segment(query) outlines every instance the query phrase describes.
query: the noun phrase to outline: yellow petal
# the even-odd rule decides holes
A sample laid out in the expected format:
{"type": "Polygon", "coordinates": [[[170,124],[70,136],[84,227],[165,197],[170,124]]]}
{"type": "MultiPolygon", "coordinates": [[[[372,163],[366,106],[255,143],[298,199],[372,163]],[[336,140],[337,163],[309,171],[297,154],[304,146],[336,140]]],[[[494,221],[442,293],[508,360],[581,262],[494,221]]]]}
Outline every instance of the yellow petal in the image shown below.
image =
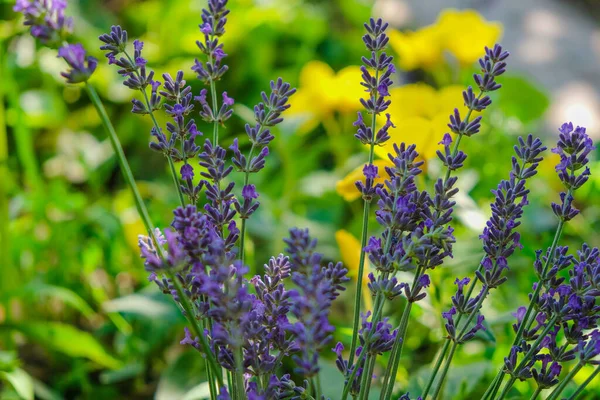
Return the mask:
{"type": "Polygon", "coordinates": [[[439,140],[435,141],[433,133],[433,122],[422,117],[411,117],[398,121],[394,121],[396,128],[389,128],[390,139],[381,146],[376,147],[375,151],[378,156],[388,160],[388,153],[395,154],[393,147],[394,143],[399,145],[400,143],[413,144],[417,145],[416,150],[423,158],[428,159],[435,155],[436,148],[436,144],[439,140]]]}
{"type": "MultiPolygon", "coordinates": [[[[336,183],[336,192],[347,201],[353,201],[361,197],[361,195],[354,182],[361,180],[364,184],[365,180],[363,173],[364,164],[352,171],[341,180],[336,183]]],[[[392,164],[389,161],[386,156],[386,160],[376,160],[372,163],[378,168],[379,173],[379,177],[375,179],[375,183],[384,183],[386,175],[384,167],[392,164]]]]}
{"type": "Polygon", "coordinates": [[[463,65],[468,65],[474,63],[483,53],[485,46],[491,47],[497,42],[502,33],[502,24],[495,22],[489,22],[474,10],[446,10],[440,15],[436,24],[439,30],[442,34],[444,49],[449,50],[457,59],[463,65]]]}
{"type": "MultiPolygon", "coordinates": [[[[338,230],[335,235],[336,241],[340,250],[341,257],[345,267],[348,269],[348,275],[355,280],[358,274],[360,259],[361,248],[359,240],[346,230],[338,230]]],[[[363,285],[363,299],[367,310],[372,310],[372,297],[367,285],[368,283],[369,264],[367,260],[364,267],[362,287],[363,285]]]]}
{"type": "MultiPolygon", "coordinates": [[[[402,119],[409,117],[430,117],[436,114],[435,106],[436,102],[436,92],[434,88],[424,83],[416,83],[401,86],[390,89],[390,100],[392,102],[388,111],[391,114],[392,120],[395,124],[402,119]],[[432,104],[434,109],[432,111],[432,104]]],[[[380,122],[383,123],[385,119],[380,122]]]]}
{"type": "Polygon", "coordinates": [[[306,91],[310,99],[310,111],[317,115],[323,115],[329,113],[337,104],[338,95],[336,88],[335,73],[331,67],[325,63],[320,61],[311,61],[302,68],[300,75],[300,88],[306,91]]]}
{"type": "Polygon", "coordinates": [[[453,113],[455,108],[458,108],[461,116],[465,116],[468,108],[464,105],[464,101],[462,93],[465,89],[462,85],[451,85],[451,86],[447,86],[439,90],[437,94],[437,102],[436,115],[440,113],[447,114],[446,117],[448,117],[453,113]]]}
{"type": "Polygon", "coordinates": [[[338,230],[335,234],[336,241],[340,250],[340,254],[345,267],[348,269],[348,275],[354,279],[357,275],[359,266],[361,249],[360,242],[352,234],[345,230],[338,230]]]}
{"type": "Polygon", "coordinates": [[[290,107],[286,112],[291,120],[299,120],[298,124],[297,132],[303,134],[311,131],[315,129],[319,123],[320,119],[319,113],[315,111],[314,100],[314,95],[308,90],[301,88],[292,96],[291,96],[289,101],[290,107]]]}
{"type": "Polygon", "coordinates": [[[365,88],[360,84],[361,80],[361,74],[360,67],[356,66],[348,66],[339,71],[335,79],[336,85],[335,93],[339,94],[337,108],[339,112],[349,113],[357,111],[361,108],[361,104],[359,100],[362,97],[366,97],[365,92],[365,88]]]}
{"type": "Polygon", "coordinates": [[[443,55],[441,44],[442,40],[440,32],[437,26],[431,25],[420,29],[414,32],[407,32],[403,33],[396,30],[389,31],[390,45],[397,55],[397,62],[399,67],[405,70],[413,70],[418,68],[431,69],[441,62],[443,55]]]}

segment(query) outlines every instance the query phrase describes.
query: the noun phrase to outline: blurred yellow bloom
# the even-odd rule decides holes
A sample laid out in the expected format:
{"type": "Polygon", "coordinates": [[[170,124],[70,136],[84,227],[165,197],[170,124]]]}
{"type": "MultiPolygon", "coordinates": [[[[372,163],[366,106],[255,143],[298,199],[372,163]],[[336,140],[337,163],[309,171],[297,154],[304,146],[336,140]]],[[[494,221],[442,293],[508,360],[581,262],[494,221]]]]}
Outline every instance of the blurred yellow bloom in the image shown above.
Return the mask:
{"type": "Polygon", "coordinates": [[[349,113],[357,111],[361,106],[359,98],[364,96],[364,88],[360,85],[361,79],[361,72],[359,66],[347,66],[336,74],[330,66],[320,61],[311,61],[304,66],[300,73],[299,86],[296,94],[290,98],[291,107],[289,111],[289,115],[299,115],[307,119],[300,127],[300,132],[307,132],[315,128],[323,119],[331,116],[334,112],[349,113]]]}
{"type": "MultiPolygon", "coordinates": [[[[348,269],[348,274],[352,279],[356,280],[360,262],[360,256],[361,248],[359,240],[346,230],[338,230],[335,235],[336,241],[340,250],[340,254],[345,267],[348,269]]],[[[365,263],[365,269],[363,275],[363,299],[368,310],[372,308],[372,300],[368,286],[368,259],[365,263]]]]}
{"type": "Polygon", "coordinates": [[[440,15],[436,24],[442,36],[442,47],[451,52],[462,65],[469,65],[477,61],[481,56],[485,46],[491,47],[495,44],[502,34],[502,24],[495,22],[488,22],[479,14],[473,10],[466,10],[462,11],[454,10],[447,10],[440,15]]]}
{"type": "MultiPolygon", "coordinates": [[[[416,145],[418,153],[426,160],[434,157],[438,148],[438,143],[449,129],[447,125],[449,121],[449,116],[457,107],[463,117],[467,111],[462,96],[463,87],[459,85],[448,86],[437,91],[432,87],[423,83],[416,83],[394,88],[390,90],[391,105],[387,112],[391,115],[391,119],[397,128],[390,128],[388,132],[391,138],[382,146],[377,146],[374,151],[378,156],[388,161],[388,153],[393,153],[393,144],[399,144],[403,142],[416,145]]],[[[383,124],[384,120],[382,116],[378,123],[383,124]]]]}
{"type": "Polygon", "coordinates": [[[412,70],[420,68],[428,70],[434,69],[441,62],[445,51],[450,52],[462,66],[473,64],[481,56],[484,46],[492,47],[502,34],[502,24],[494,22],[489,22],[474,10],[445,10],[439,17],[436,23],[419,29],[413,32],[400,32],[392,29],[389,34],[390,40],[390,45],[398,57],[397,62],[400,67],[405,70],[412,70]]]}
{"type": "Polygon", "coordinates": [[[432,25],[420,29],[414,32],[402,32],[395,30],[390,30],[389,35],[390,41],[390,45],[397,55],[397,62],[399,67],[405,70],[412,70],[420,68],[427,69],[431,69],[440,63],[443,56],[443,52],[440,34],[436,26],[432,25]]]}
{"type": "MultiPolygon", "coordinates": [[[[336,192],[347,201],[353,201],[361,197],[361,195],[354,182],[361,180],[364,184],[365,180],[363,173],[364,164],[362,165],[352,171],[341,180],[336,183],[336,192]]],[[[377,183],[383,183],[387,175],[384,168],[393,164],[387,158],[384,160],[376,160],[372,163],[378,167],[378,173],[379,177],[374,181],[377,183]]]]}

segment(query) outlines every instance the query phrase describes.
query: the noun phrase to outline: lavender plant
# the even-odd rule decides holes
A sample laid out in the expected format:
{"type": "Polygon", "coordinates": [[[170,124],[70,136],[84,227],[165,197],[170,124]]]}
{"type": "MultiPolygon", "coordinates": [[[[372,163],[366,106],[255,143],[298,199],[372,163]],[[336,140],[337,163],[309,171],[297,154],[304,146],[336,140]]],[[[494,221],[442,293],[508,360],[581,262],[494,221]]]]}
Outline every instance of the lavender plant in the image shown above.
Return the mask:
{"type": "MultiPolygon", "coordinates": [[[[369,399],[374,383],[382,385],[379,398],[410,400],[409,393],[394,397],[395,383],[413,305],[426,297],[432,271],[452,255],[454,196],[458,193],[456,173],[468,160],[459,143],[479,133],[483,112],[493,103],[488,94],[501,88],[496,79],[505,72],[508,53],[499,45],[486,49],[474,79],[476,89],[469,87],[463,92],[466,116],[455,109],[449,119],[449,132],[442,135],[437,154],[443,169],[431,191],[418,189],[416,179],[424,166],[415,145],[397,143],[389,157],[391,165],[381,172],[374,164],[374,148],[390,140],[389,91],[395,71],[392,57],[386,53],[388,25],[380,19],[366,22],[364,41],[370,56],[362,58],[362,82],[366,94],[360,101],[368,118],[358,113],[356,138],[370,149],[362,180],[355,184],[363,199],[361,249],[349,353],[343,343],[332,344],[335,328],[329,318],[332,306],[350,279],[342,263],[326,262],[309,230],[292,228],[285,240],[285,254],[264,258],[264,274],[249,276],[244,255],[246,222],[259,207],[257,186],[250,184],[250,176],[265,168],[274,127],[281,122],[295,90],[280,78],[270,83],[270,91],[261,93],[262,101],[254,107],[254,122],[245,127],[251,150],[243,155],[237,137],[229,148],[219,146],[220,131],[233,114],[234,101],[226,92],[218,93],[217,86],[228,70],[222,39],[228,19],[227,0],[208,0],[208,7],[202,11],[198,47],[203,56],[190,68],[207,87],[194,96],[181,71],[158,80],[143,55],[143,42],[135,39],[130,45],[127,31],[117,25],[99,38],[108,63],[117,66],[125,86],[140,93],[142,100],[132,99],[132,113],[151,116],[150,148],[166,157],[179,199],[170,227],[163,229],[153,227],[115,131],[90,80],[98,62],[79,44],[69,44],[73,24],[64,15],[66,1],[20,0],[14,8],[25,16],[25,23],[44,45],[55,48],[70,68],[63,75],[70,84],[83,83],[105,126],[147,232],[139,237],[139,246],[150,281],[175,302],[188,321],[180,344],[194,348],[205,361],[211,399],[324,399],[319,358],[332,349],[344,384],[337,398],[369,399]],[[361,310],[362,280],[369,262],[376,272],[368,274],[369,295],[373,297],[373,310],[361,310]],[[399,323],[386,316],[386,305],[394,307],[400,296],[406,300],[399,323]],[[200,143],[197,116],[213,127],[212,137],[200,143]],[[368,231],[372,202],[376,202],[375,219],[382,229],[374,235],[368,231]],[[376,363],[383,354],[390,358],[382,378],[374,377],[376,363]],[[412,282],[399,282],[398,272],[414,272],[412,282]],[[162,111],[170,118],[163,129],[155,115],[162,111]],[[242,187],[238,189],[230,176],[241,173],[242,187]],[[196,184],[194,164],[203,167],[196,184]],[[385,185],[375,179],[386,173],[385,185]]],[[[484,397],[504,399],[517,380],[533,380],[537,388],[533,400],[544,390],[552,390],[548,398],[556,400],[584,365],[598,366],[570,398],[576,398],[599,372],[600,341],[598,326],[600,286],[600,251],[584,244],[574,257],[559,242],[565,223],[577,216],[573,195],[589,178],[589,157],[594,147],[584,128],[563,124],[555,151],[562,159],[555,169],[566,190],[552,209],[559,221],[554,241],[546,252],[539,251],[533,267],[539,279],[533,287],[528,306],[517,309],[514,344],[484,397]],[[577,364],[563,377],[568,362],[575,360],[577,364]],[[502,386],[506,374],[511,378],[502,386]]],[[[481,235],[484,254],[472,277],[458,278],[450,309],[442,313],[446,331],[443,346],[420,398],[439,398],[453,358],[460,347],[486,328],[481,307],[492,291],[506,282],[510,256],[522,246],[519,233],[524,207],[528,205],[528,181],[535,176],[545,148],[538,137],[518,138],[508,177],[493,190],[492,214],[481,235]]]]}

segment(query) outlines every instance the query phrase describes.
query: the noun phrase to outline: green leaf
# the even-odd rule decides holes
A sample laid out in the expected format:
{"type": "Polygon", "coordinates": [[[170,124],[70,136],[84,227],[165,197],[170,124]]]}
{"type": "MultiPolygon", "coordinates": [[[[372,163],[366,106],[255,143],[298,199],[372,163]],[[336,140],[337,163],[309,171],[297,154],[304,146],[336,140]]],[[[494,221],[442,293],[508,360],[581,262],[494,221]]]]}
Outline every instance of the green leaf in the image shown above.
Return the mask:
{"type": "Polygon", "coordinates": [[[120,368],[121,362],[109,354],[95,338],[89,333],[63,323],[43,321],[45,322],[33,322],[18,324],[7,324],[0,327],[0,329],[14,329],[19,331],[33,341],[37,342],[48,348],[72,357],[82,357],[93,361],[105,367],[113,369],[120,368]]]}
{"type": "Polygon", "coordinates": [[[189,390],[182,398],[181,400],[199,400],[206,399],[210,398],[210,390],[208,382],[204,382],[189,390]]]}
{"type": "Polygon", "coordinates": [[[58,299],[74,308],[82,313],[85,317],[90,318],[96,313],[92,308],[83,298],[73,291],[67,288],[51,285],[41,282],[32,282],[16,292],[9,293],[9,297],[17,297],[28,298],[37,296],[42,298],[49,297],[58,299]]]}
{"type": "Polygon", "coordinates": [[[0,372],[0,377],[10,383],[21,398],[27,400],[34,400],[34,387],[33,382],[31,377],[28,373],[23,370],[19,368],[15,368],[15,369],[9,372],[0,372]]]}
{"type": "Polygon", "coordinates": [[[35,396],[41,400],[63,400],[63,398],[55,391],[47,386],[42,382],[34,378],[33,380],[35,396]]]}
{"type": "MultiPolygon", "coordinates": [[[[183,353],[173,362],[166,369],[161,376],[156,389],[155,400],[173,400],[182,399],[189,395],[189,392],[198,389],[197,387],[200,382],[206,381],[204,360],[198,352],[194,351],[187,351],[183,353]]],[[[191,395],[195,395],[193,391],[191,395]]]]}
{"type": "Polygon", "coordinates": [[[107,301],[102,304],[102,308],[107,312],[117,312],[142,316],[151,319],[159,319],[169,321],[174,323],[183,319],[179,318],[180,314],[172,301],[169,300],[168,297],[153,288],[150,290],[125,296],[107,301]]]}
{"type": "Polygon", "coordinates": [[[541,118],[548,108],[550,101],[547,95],[536,86],[523,77],[507,75],[498,80],[502,85],[502,89],[498,91],[498,100],[494,102],[505,116],[518,118],[522,123],[527,124],[541,118]]]}
{"type": "Polygon", "coordinates": [[[322,384],[322,391],[325,398],[336,399],[340,397],[340,395],[343,391],[343,378],[341,373],[333,363],[325,361],[320,363],[320,377],[322,384]]]}

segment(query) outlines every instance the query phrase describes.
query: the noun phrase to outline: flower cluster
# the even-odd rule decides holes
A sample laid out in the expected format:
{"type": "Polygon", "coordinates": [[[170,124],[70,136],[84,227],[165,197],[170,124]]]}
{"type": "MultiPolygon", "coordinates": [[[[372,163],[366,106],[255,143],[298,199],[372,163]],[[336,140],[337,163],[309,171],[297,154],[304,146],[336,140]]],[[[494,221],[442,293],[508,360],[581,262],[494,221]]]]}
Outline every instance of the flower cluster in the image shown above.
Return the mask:
{"type": "MultiPolygon", "coordinates": [[[[172,297],[188,321],[181,343],[200,352],[205,360],[211,399],[324,399],[319,378],[321,353],[331,347],[335,329],[330,319],[333,303],[341,294],[349,280],[346,266],[325,259],[307,230],[293,228],[284,240],[286,253],[265,259],[263,271],[251,277],[244,259],[246,224],[259,207],[257,186],[250,183],[250,176],[264,169],[271,143],[296,90],[281,79],[274,80],[254,109],[254,122],[246,124],[249,152],[236,137],[228,148],[219,145],[219,131],[233,114],[234,99],[216,87],[228,69],[222,42],[229,12],[226,0],[208,0],[208,8],[202,11],[200,30],[204,39],[196,43],[206,59],[196,60],[192,70],[207,87],[195,96],[182,71],[163,74],[160,82],[142,54],[144,43],[135,39],[130,50],[127,32],[117,25],[100,37],[109,64],[116,65],[125,85],[141,94],[142,100],[133,99],[132,113],[150,116],[153,123],[151,149],[166,156],[181,204],[173,212],[173,221],[168,229],[154,229],[109,120],[104,122],[150,236],[139,235],[139,247],[149,278],[164,293],[172,297]],[[201,123],[212,124],[212,136],[197,144],[201,123]],[[163,111],[169,119],[163,130],[154,114],[163,111]],[[193,166],[202,167],[198,184],[193,166]],[[175,163],[183,165],[177,173],[175,163]]],[[[462,92],[464,108],[454,110],[436,153],[443,172],[430,191],[418,189],[416,180],[425,164],[417,146],[394,142],[389,132],[396,128],[388,111],[395,67],[386,51],[388,26],[382,19],[369,19],[363,41],[369,53],[360,69],[365,98],[359,99],[365,113],[358,112],[355,138],[369,149],[369,160],[359,169],[362,176],[354,185],[364,204],[352,337],[348,355],[341,341],[332,348],[345,385],[337,398],[369,399],[378,357],[389,353],[389,361],[382,378],[381,399],[391,399],[412,307],[427,296],[433,270],[453,255],[454,230],[451,224],[458,190],[456,173],[468,159],[459,142],[480,132],[482,115],[492,102],[489,94],[502,86],[495,80],[505,72],[508,53],[498,45],[486,49],[474,79],[478,94],[471,86],[462,92]],[[386,306],[404,296],[404,305],[397,327],[386,315],[386,306]],[[373,308],[361,314],[363,283],[373,308]],[[369,234],[371,204],[381,231],[369,234]],[[374,161],[374,153],[386,152],[385,165],[374,161]],[[400,282],[398,274],[412,273],[412,282],[400,282]]],[[[555,151],[561,158],[556,170],[566,190],[552,209],[559,221],[555,238],[547,251],[537,251],[533,269],[538,278],[529,295],[529,304],[516,311],[515,339],[501,369],[483,398],[504,398],[517,380],[534,380],[538,388],[534,400],[541,390],[552,389],[549,399],[555,400],[583,366],[599,364],[600,346],[600,250],[584,244],[575,256],[558,243],[565,224],[580,213],[573,207],[574,193],[589,180],[589,156],[595,148],[584,128],[563,124],[555,151]],[[571,361],[577,362],[566,377],[560,377],[571,361]],[[505,374],[511,379],[502,387],[505,374]]],[[[510,256],[521,246],[520,225],[529,194],[528,180],[535,176],[545,148],[540,140],[530,135],[517,141],[509,175],[492,192],[491,216],[480,236],[484,254],[472,277],[456,278],[450,309],[442,313],[447,338],[421,400],[437,382],[433,398],[438,398],[457,347],[487,329],[481,308],[489,293],[506,282],[510,256]]],[[[70,31],[70,20],[64,17],[65,1],[19,1],[14,9],[24,14],[32,34],[50,46],[62,42],[70,31]]],[[[62,75],[71,83],[86,82],[96,68],[96,60],[87,56],[82,46],[66,43],[57,52],[71,68],[62,75]]],[[[88,90],[103,119],[107,119],[91,85],[88,90]]],[[[408,392],[399,400],[410,400],[408,392]]]]}
{"type": "Polygon", "coordinates": [[[30,27],[30,33],[44,45],[53,48],[58,48],[58,57],[63,58],[70,68],[68,71],[60,73],[68,83],[75,84],[85,82],[91,77],[97,66],[97,61],[94,57],[88,56],[82,44],[69,44],[68,40],[73,30],[73,22],[71,18],[64,15],[67,4],[66,0],[18,0],[12,9],[25,17],[24,25],[30,27]]]}
{"type": "Polygon", "coordinates": [[[42,43],[50,47],[59,47],[63,42],[71,33],[73,29],[73,22],[71,17],[65,17],[64,12],[67,6],[67,0],[17,0],[13,10],[16,12],[22,13],[25,18],[24,25],[30,27],[30,34],[42,43]]]}

